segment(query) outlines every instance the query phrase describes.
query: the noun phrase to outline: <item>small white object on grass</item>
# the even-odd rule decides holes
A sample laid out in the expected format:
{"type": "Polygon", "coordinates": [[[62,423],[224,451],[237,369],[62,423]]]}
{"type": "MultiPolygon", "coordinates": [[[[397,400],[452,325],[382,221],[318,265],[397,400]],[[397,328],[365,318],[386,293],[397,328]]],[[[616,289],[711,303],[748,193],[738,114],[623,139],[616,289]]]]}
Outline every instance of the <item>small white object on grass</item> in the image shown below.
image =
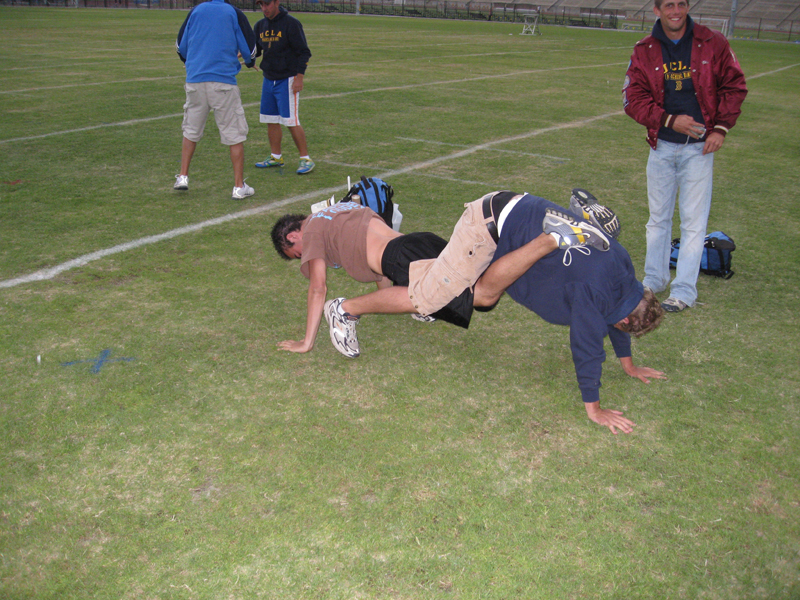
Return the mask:
{"type": "Polygon", "coordinates": [[[41,355],[37,355],[36,361],[37,359],[37,364],[41,364],[41,355]]]}

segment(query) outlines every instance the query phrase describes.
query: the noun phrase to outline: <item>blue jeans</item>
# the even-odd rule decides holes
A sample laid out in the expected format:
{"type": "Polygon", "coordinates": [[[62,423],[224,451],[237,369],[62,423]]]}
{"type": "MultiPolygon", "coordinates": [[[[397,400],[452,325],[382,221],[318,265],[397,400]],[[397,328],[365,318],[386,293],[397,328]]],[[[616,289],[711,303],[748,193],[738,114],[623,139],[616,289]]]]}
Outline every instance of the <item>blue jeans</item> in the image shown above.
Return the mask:
{"type": "Polygon", "coordinates": [[[656,149],[650,151],[647,167],[648,198],[650,215],[646,228],[647,249],[643,284],[658,292],[665,290],[670,281],[669,262],[672,234],[672,223],[676,200],[679,204],[681,245],[675,278],[670,287],[670,295],[692,306],[697,298],[696,282],[698,277],[712,195],[714,153],[702,154],[704,143],[678,144],[658,140],[656,149]]]}

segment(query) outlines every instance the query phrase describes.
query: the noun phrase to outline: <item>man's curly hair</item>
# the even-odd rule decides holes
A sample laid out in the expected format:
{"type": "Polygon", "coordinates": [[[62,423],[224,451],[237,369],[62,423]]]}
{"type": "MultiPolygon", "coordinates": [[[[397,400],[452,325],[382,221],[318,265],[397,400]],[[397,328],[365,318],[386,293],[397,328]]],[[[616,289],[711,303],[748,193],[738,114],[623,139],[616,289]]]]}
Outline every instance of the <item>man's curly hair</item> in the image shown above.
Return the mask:
{"type": "Polygon", "coordinates": [[[297,214],[286,214],[278,219],[273,228],[271,234],[273,244],[279,256],[286,260],[292,260],[284,251],[294,245],[288,241],[287,236],[294,231],[300,231],[303,222],[307,217],[307,215],[297,214]]]}
{"type": "Polygon", "coordinates": [[[628,316],[628,322],[619,324],[619,329],[626,332],[635,337],[640,337],[656,329],[660,324],[664,315],[664,311],[654,293],[650,289],[645,289],[643,298],[632,312],[628,316]]]}

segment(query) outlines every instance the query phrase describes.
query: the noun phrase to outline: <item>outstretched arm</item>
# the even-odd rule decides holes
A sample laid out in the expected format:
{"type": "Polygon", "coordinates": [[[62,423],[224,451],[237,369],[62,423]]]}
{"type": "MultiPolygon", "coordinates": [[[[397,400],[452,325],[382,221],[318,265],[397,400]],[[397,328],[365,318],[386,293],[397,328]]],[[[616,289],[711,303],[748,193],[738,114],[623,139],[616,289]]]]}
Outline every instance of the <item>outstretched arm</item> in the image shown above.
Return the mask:
{"type": "Polygon", "coordinates": [[[312,350],[321,321],[327,293],[326,280],[327,269],[323,259],[312,259],[309,263],[309,284],[307,302],[307,318],[305,339],[298,341],[290,340],[282,341],[277,345],[280,349],[292,352],[303,353],[312,350]]]}

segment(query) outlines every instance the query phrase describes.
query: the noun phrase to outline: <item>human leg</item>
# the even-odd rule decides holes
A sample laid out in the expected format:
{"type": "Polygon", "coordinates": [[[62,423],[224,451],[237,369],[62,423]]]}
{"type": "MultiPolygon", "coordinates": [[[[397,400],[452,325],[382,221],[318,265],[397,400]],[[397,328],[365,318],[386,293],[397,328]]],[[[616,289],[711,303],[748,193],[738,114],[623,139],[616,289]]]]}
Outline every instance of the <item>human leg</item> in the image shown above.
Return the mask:
{"type": "Polygon", "coordinates": [[[713,167],[714,153],[702,154],[702,143],[689,144],[681,151],[678,172],[680,183],[680,191],[678,200],[680,217],[681,243],[675,277],[670,287],[670,297],[678,299],[690,306],[695,304],[697,297],[696,283],[698,278],[711,202],[713,182],[713,167]]]}
{"type": "Polygon", "coordinates": [[[184,137],[182,144],[180,175],[188,176],[191,161],[197,145],[197,142],[192,141],[184,137]]]}
{"type": "Polygon", "coordinates": [[[249,131],[241,101],[240,91],[237,85],[226,84],[213,82],[209,84],[208,96],[210,105],[214,110],[215,118],[220,134],[221,143],[228,146],[234,174],[234,197],[239,198],[253,194],[252,192],[244,194],[241,190],[245,189],[244,178],[244,149],[243,145],[249,131]],[[238,195],[236,189],[241,191],[238,195]]]}
{"type": "Polygon", "coordinates": [[[553,236],[543,233],[534,239],[516,250],[505,255],[493,263],[483,274],[475,285],[474,306],[479,307],[487,307],[496,304],[506,289],[540,259],[558,249],[558,245],[553,236]]]}
{"type": "Polygon", "coordinates": [[[265,78],[262,83],[262,93],[259,119],[261,123],[266,123],[271,155],[263,161],[256,163],[256,167],[262,168],[277,167],[283,167],[284,163],[281,153],[282,132],[281,128],[283,104],[285,103],[282,98],[285,93],[286,80],[273,81],[265,78]]]}
{"type": "Polygon", "coordinates": [[[204,84],[190,84],[185,84],[186,100],[184,106],[184,115],[182,123],[183,137],[182,141],[180,173],[176,178],[174,189],[188,190],[188,175],[190,166],[198,141],[202,138],[207,117],[210,110],[208,103],[204,84]]]}
{"type": "Polygon", "coordinates": [[[435,260],[412,262],[409,268],[409,295],[418,312],[424,315],[430,315],[440,310],[465,290],[474,286],[491,262],[497,246],[487,228],[487,223],[494,220],[491,216],[485,217],[483,213],[483,203],[484,198],[465,204],[465,209],[455,227],[448,243],[435,260]]]}
{"type": "Polygon", "coordinates": [[[408,288],[404,286],[393,286],[388,288],[378,290],[368,294],[345,300],[341,305],[344,311],[353,315],[374,314],[384,314],[417,313],[408,295],[408,288]]]}
{"type": "Polygon", "coordinates": [[[306,137],[302,126],[298,125],[299,126],[289,127],[289,131],[298,150],[298,152],[301,157],[308,156],[308,153],[306,137]]]}
{"type": "Polygon", "coordinates": [[[268,123],[268,136],[270,148],[273,157],[280,157],[282,153],[281,151],[282,139],[282,132],[281,125],[277,123],[268,123]]]}
{"type": "Polygon", "coordinates": [[[681,145],[660,141],[655,151],[651,149],[647,165],[647,182],[649,211],[650,215],[646,227],[646,236],[647,246],[645,262],[645,275],[643,284],[656,292],[664,291],[670,282],[669,259],[671,250],[672,222],[678,188],[678,180],[675,156],[681,145]]]}
{"type": "Polygon", "coordinates": [[[230,146],[230,155],[234,173],[235,187],[240,188],[244,186],[244,180],[243,176],[244,168],[244,157],[243,142],[236,144],[230,146]]]}

